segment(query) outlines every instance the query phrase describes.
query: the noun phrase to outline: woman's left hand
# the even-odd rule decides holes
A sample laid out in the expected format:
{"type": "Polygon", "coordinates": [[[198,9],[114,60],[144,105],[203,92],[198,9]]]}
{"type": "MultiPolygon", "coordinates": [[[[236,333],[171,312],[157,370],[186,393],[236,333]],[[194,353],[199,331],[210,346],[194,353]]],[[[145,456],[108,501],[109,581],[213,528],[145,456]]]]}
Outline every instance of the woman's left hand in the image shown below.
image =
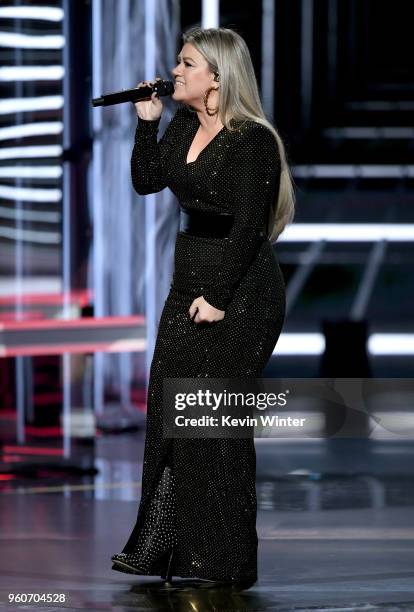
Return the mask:
{"type": "Polygon", "coordinates": [[[217,309],[211,305],[205,300],[203,296],[201,296],[195,299],[194,299],[190,307],[189,312],[191,318],[195,315],[193,321],[197,323],[218,321],[223,319],[226,311],[217,309]]]}

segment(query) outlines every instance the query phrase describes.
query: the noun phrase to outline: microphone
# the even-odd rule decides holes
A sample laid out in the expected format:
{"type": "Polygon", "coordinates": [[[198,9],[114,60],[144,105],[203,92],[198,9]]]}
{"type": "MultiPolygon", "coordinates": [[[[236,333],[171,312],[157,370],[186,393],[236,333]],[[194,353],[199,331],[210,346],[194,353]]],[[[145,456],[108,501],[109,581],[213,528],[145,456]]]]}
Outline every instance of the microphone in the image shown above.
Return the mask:
{"type": "Polygon", "coordinates": [[[152,86],[143,86],[111,93],[104,94],[100,97],[92,99],[92,107],[103,106],[107,106],[127,102],[132,102],[134,103],[140,101],[151,100],[152,93],[157,92],[159,96],[164,96],[171,95],[174,91],[174,84],[172,81],[164,80],[159,80],[152,86]]]}

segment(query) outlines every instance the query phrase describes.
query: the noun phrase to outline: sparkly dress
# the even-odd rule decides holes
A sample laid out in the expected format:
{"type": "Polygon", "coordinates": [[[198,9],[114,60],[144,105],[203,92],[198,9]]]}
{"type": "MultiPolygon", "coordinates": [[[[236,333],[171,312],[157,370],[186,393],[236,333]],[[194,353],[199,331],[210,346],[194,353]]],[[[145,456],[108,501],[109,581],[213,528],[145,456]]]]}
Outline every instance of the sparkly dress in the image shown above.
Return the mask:
{"type": "Polygon", "coordinates": [[[232,124],[239,129],[233,133],[225,127],[202,149],[195,161],[186,164],[187,154],[199,126],[198,115],[185,105],[179,107],[161,139],[157,142],[159,120],[138,120],[131,162],[132,185],[139,194],[154,193],[168,187],[176,196],[181,207],[189,210],[233,213],[235,220],[227,239],[194,236],[178,231],[176,241],[173,279],[160,319],[157,338],[150,373],[141,497],[135,526],[122,552],[145,575],[163,575],[167,561],[163,554],[173,547],[172,574],[177,576],[229,581],[257,579],[256,489],[256,456],[253,438],[163,438],[162,407],[163,377],[260,377],[271,355],[281,331],[285,314],[285,286],[279,266],[270,242],[262,236],[270,205],[279,192],[280,160],[276,141],[268,128],[250,120],[232,124]],[[193,300],[202,295],[212,306],[225,311],[224,319],[212,323],[197,323],[191,320],[188,310],[193,300]]]}

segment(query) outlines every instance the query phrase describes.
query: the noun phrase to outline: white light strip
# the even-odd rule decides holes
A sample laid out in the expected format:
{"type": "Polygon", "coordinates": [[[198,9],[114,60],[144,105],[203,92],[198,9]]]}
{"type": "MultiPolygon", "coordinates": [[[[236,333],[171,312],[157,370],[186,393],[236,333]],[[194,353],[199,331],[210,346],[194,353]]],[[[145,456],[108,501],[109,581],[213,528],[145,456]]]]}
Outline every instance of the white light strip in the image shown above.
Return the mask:
{"type": "Polygon", "coordinates": [[[61,244],[61,234],[54,232],[38,232],[30,230],[25,230],[3,227],[0,226],[0,237],[9,239],[15,241],[24,241],[42,244],[61,244]]]}
{"type": "Polygon", "coordinates": [[[42,36],[5,32],[0,32],[0,47],[24,48],[37,49],[63,49],[65,41],[63,35],[46,35],[42,36]]]}
{"type": "Polygon", "coordinates": [[[62,133],[63,129],[63,122],[38,122],[36,123],[32,123],[2,128],[0,128],[0,140],[5,140],[25,137],[37,135],[56,134],[62,133]]]}
{"type": "Polygon", "coordinates": [[[57,179],[62,177],[62,166],[3,166],[0,169],[0,178],[20,178],[39,179],[50,178],[57,179]]]}
{"type": "Polygon", "coordinates": [[[63,10],[59,8],[37,6],[8,6],[0,8],[0,18],[11,18],[38,19],[57,22],[63,20],[63,10]]]}
{"type": "Polygon", "coordinates": [[[59,65],[51,66],[16,66],[0,67],[0,81],[7,82],[13,81],[40,80],[59,80],[63,78],[64,74],[64,67],[59,65]]]}
{"type": "Polygon", "coordinates": [[[19,218],[19,220],[46,223],[56,223],[60,222],[61,218],[61,214],[58,212],[41,211],[37,211],[21,209],[12,208],[12,209],[0,206],[0,218],[15,219],[19,218]]]}
{"type": "Polygon", "coordinates": [[[48,157],[46,158],[62,156],[62,146],[58,145],[45,145],[43,146],[3,148],[0,149],[0,159],[31,158],[48,157]]]}
{"type": "Polygon", "coordinates": [[[390,334],[375,333],[370,335],[368,342],[368,349],[370,354],[375,355],[414,355],[414,334],[390,334]]]}
{"type": "Polygon", "coordinates": [[[14,98],[2,100],[0,102],[0,114],[7,114],[28,111],[42,110],[61,109],[63,106],[63,96],[59,95],[54,96],[47,96],[28,98],[14,98]]]}
{"type": "Polygon", "coordinates": [[[292,225],[287,226],[278,239],[279,242],[312,242],[322,240],[337,242],[370,242],[384,240],[397,242],[401,241],[406,242],[414,240],[414,224],[368,224],[355,224],[339,223],[335,224],[325,223],[293,223],[292,225]]]}
{"type": "MultiPolygon", "coordinates": [[[[283,355],[290,355],[294,356],[303,355],[319,355],[323,352],[324,348],[320,349],[324,343],[322,334],[293,334],[285,333],[280,336],[276,347],[273,352],[274,356],[283,355]],[[299,338],[295,338],[292,343],[292,336],[302,337],[300,341],[306,344],[302,347],[295,344],[299,338]],[[315,336],[321,336],[321,341],[315,342],[315,336]],[[308,335],[311,339],[307,340],[308,335]],[[297,350],[294,349],[296,345],[297,350]]],[[[377,346],[369,352],[373,355],[414,355],[414,335],[388,334],[373,334],[368,342],[375,336],[381,336],[384,343],[380,351],[377,346]],[[405,348],[399,344],[394,343],[405,342],[406,335],[409,346],[405,348]]],[[[145,352],[147,348],[147,343],[146,339],[136,339],[132,340],[114,341],[105,352],[122,350],[136,352],[145,352]]],[[[0,235],[3,229],[4,228],[0,228],[0,235]]],[[[0,346],[0,350],[5,347],[0,346]]]]}
{"type": "MultiPolygon", "coordinates": [[[[273,351],[273,355],[321,355],[325,349],[325,339],[323,334],[317,333],[282,333],[279,338],[276,346],[273,351]]],[[[367,351],[372,355],[414,355],[414,334],[384,334],[376,333],[370,335],[367,341],[367,351]]]]}
{"type": "Polygon", "coordinates": [[[414,177],[414,165],[358,165],[346,164],[342,165],[322,164],[308,165],[301,165],[291,166],[292,173],[294,177],[303,178],[407,178],[414,177]]]}
{"type": "MultiPolygon", "coordinates": [[[[321,355],[325,349],[325,340],[323,334],[317,333],[282,333],[279,338],[276,346],[273,351],[273,355],[290,355],[294,356],[303,355],[321,355]]],[[[368,351],[371,355],[414,355],[414,334],[393,334],[372,334],[367,341],[368,351]]],[[[132,349],[137,352],[146,350],[145,339],[140,346],[132,349]]],[[[0,236],[2,231],[5,228],[0,228],[0,236]]]]}
{"type": "Polygon", "coordinates": [[[61,190],[57,189],[27,188],[10,186],[0,185],[0,197],[6,199],[39,202],[58,202],[62,199],[62,194],[61,190]]]}
{"type": "Polygon", "coordinates": [[[323,334],[319,333],[282,333],[279,338],[276,346],[273,352],[276,355],[319,355],[323,353],[325,349],[325,339],[323,334]]]}
{"type": "MultiPolygon", "coordinates": [[[[273,355],[321,355],[325,349],[325,339],[323,334],[317,333],[282,333],[279,338],[276,346],[273,351],[273,355]]],[[[372,333],[367,340],[367,352],[372,355],[414,355],[414,334],[372,333]]]]}
{"type": "Polygon", "coordinates": [[[219,0],[202,0],[202,7],[201,28],[215,28],[219,27],[219,0]]]}

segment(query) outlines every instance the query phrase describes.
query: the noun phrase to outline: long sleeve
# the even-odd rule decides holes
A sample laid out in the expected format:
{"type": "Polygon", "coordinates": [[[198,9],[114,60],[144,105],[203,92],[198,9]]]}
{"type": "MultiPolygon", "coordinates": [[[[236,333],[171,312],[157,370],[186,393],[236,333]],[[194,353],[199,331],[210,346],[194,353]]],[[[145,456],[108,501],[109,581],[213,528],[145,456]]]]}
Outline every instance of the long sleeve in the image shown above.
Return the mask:
{"type": "Polygon", "coordinates": [[[266,227],[269,210],[278,193],[280,177],[280,160],[277,143],[271,131],[265,126],[256,122],[243,137],[232,160],[232,172],[228,172],[235,201],[234,222],[229,235],[215,285],[203,292],[203,297],[211,305],[221,310],[225,310],[232,297],[236,287],[248,269],[259,249],[263,238],[261,233],[266,227]]]}
{"type": "Polygon", "coordinates": [[[171,120],[159,142],[157,142],[157,136],[161,117],[155,120],[144,120],[138,117],[135,135],[134,145],[131,158],[131,175],[133,187],[138,194],[143,195],[158,192],[167,187],[164,172],[164,160],[168,155],[175,141],[174,137],[179,121],[183,109],[179,107],[171,120]]]}

